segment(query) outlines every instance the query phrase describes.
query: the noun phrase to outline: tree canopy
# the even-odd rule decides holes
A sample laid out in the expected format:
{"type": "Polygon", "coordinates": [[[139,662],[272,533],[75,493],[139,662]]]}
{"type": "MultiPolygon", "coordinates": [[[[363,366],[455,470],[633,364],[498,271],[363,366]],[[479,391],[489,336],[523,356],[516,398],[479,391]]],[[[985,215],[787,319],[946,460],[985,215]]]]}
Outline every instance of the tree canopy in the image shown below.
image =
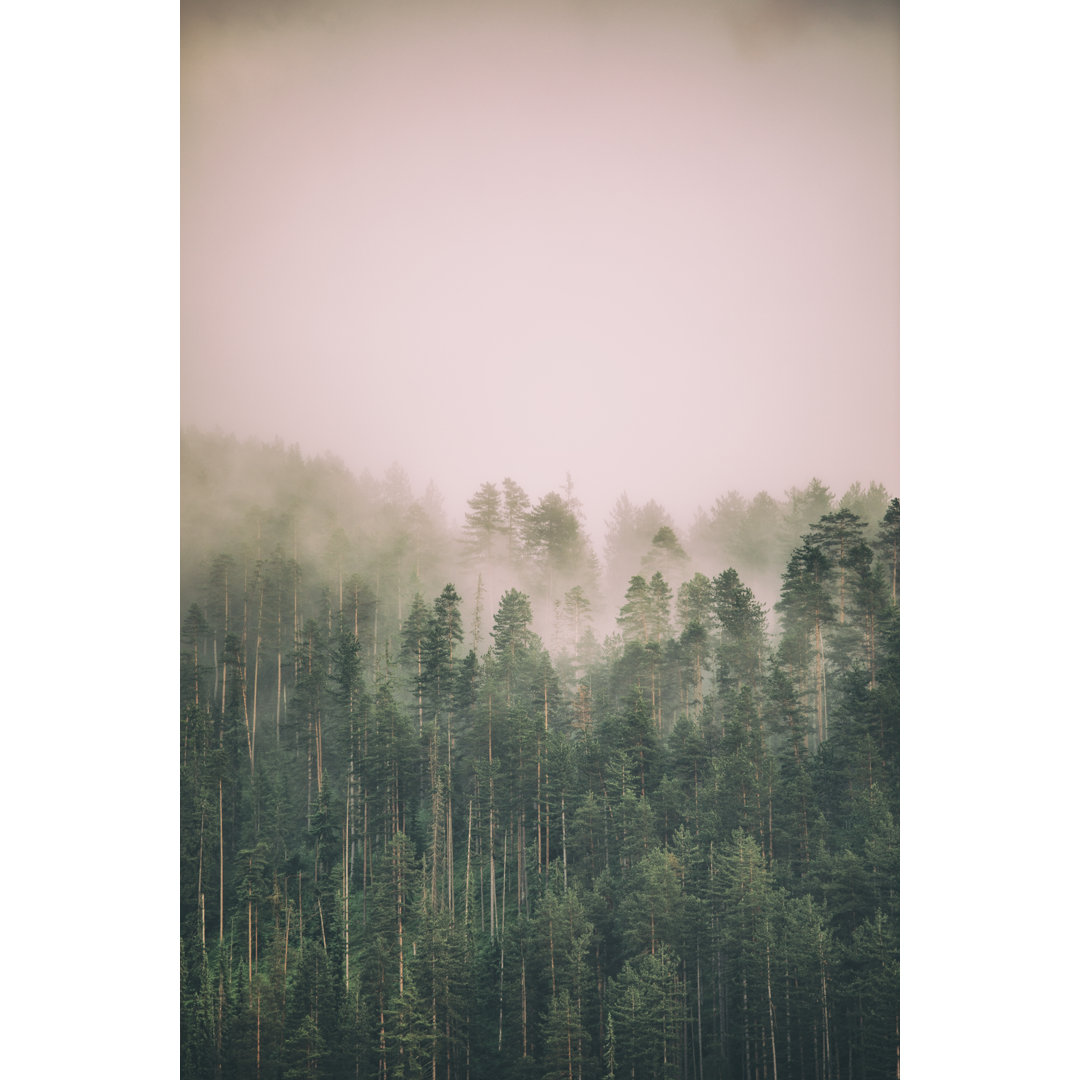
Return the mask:
{"type": "Polygon", "coordinates": [[[782,502],[724,497],[710,526],[681,535],[660,513],[619,510],[608,549],[625,574],[614,597],[604,595],[570,491],[531,502],[514,481],[482,484],[455,534],[430,498],[415,500],[400,469],[381,482],[285,450],[189,436],[184,443],[180,652],[180,1070],[183,1078],[328,1076],[617,1080],[730,1076],[776,1080],[894,1075],[899,1047],[899,502],[873,487],[836,499],[817,481],[782,502]],[[753,586],[767,571],[777,601],[772,612],[753,586]],[[719,534],[737,557],[716,568],[719,534]],[[740,561],[736,549],[761,542],[760,558],[740,561]]]}

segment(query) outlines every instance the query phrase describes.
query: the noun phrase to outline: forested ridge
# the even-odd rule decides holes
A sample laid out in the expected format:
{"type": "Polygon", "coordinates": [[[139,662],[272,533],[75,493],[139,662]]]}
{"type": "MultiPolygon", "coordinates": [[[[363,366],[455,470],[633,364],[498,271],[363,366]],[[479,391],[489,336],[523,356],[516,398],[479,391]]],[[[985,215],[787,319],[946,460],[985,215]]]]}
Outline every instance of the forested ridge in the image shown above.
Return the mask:
{"type": "Polygon", "coordinates": [[[448,525],[437,491],[414,497],[400,469],[379,480],[297,450],[186,430],[181,437],[180,846],[180,1047],[182,1076],[581,1080],[648,1077],[841,1080],[899,1075],[899,503],[876,484],[836,496],[817,480],[784,496],[724,494],[682,534],[660,505],[619,499],[607,521],[602,558],[587,534],[571,480],[536,498],[510,479],[479,482],[459,529],[448,525]]]}

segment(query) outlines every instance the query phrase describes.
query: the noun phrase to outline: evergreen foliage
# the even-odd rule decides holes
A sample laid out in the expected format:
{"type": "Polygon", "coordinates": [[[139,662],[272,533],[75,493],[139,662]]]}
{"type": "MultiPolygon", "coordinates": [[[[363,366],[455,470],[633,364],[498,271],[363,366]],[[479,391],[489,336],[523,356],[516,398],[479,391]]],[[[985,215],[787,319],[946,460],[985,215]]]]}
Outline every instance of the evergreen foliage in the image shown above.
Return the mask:
{"type": "Polygon", "coordinates": [[[548,495],[534,508],[513,480],[481,487],[465,519],[467,570],[455,564],[453,539],[397,472],[383,484],[286,450],[186,435],[185,439],[180,678],[180,1072],[184,1079],[221,1076],[567,1080],[733,1077],[780,1080],[894,1076],[899,1042],[899,502],[875,488],[851,490],[838,508],[820,482],[776,500],[726,497],[714,515],[727,551],[748,543],[761,558],[705,573],[692,534],[685,552],[658,508],[622,507],[610,548],[629,572],[619,584],[624,606],[602,648],[591,635],[606,616],[571,496],[548,495]],[[466,642],[459,591],[471,598],[477,572],[506,586],[480,632],[466,642]],[[546,588],[557,581],[562,621],[537,629],[529,587],[546,588]],[[775,575],[776,623],[740,573],[775,575]],[[858,516],[864,506],[884,508],[876,521],[858,516]],[[781,557],[778,539],[798,528],[781,557]]]}

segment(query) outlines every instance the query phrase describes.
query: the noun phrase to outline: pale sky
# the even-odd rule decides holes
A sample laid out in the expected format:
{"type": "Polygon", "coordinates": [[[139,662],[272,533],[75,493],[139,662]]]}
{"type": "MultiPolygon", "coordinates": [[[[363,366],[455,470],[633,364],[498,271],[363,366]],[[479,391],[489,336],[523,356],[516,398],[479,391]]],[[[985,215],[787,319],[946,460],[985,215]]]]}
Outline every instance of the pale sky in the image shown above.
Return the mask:
{"type": "Polygon", "coordinates": [[[203,15],[201,5],[185,5],[182,43],[181,422],[300,445],[306,454],[329,452],[380,477],[394,460],[405,467],[417,495],[434,479],[452,520],[483,481],[514,477],[535,501],[572,474],[594,538],[621,490],[638,503],[654,497],[683,525],[726,490],[782,492],[817,475],[840,495],[852,481],[879,481],[899,495],[899,39],[896,16],[847,18],[847,3],[758,4],[365,4],[349,19],[315,3],[302,20],[203,15]]]}

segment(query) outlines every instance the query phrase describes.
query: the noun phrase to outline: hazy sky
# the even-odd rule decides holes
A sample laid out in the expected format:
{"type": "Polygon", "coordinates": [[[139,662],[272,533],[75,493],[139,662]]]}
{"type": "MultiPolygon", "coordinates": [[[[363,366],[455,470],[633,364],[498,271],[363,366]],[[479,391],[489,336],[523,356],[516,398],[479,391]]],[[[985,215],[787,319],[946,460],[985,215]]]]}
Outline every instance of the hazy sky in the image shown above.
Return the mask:
{"type": "Polygon", "coordinates": [[[817,474],[839,494],[853,481],[880,481],[899,494],[899,248],[898,27],[893,5],[819,3],[579,3],[403,4],[303,5],[304,17],[268,17],[275,5],[230,5],[231,15],[186,3],[182,40],[181,418],[187,424],[298,443],[305,453],[333,452],[355,470],[381,475],[394,459],[404,466],[418,495],[433,478],[453,519],[482,482],[512,476],[536,499],[572,473],[594,536],[621,490],[640,503],[653,496],[686,525],[695,510],[729,489],[776,494],[817,474]]]}

